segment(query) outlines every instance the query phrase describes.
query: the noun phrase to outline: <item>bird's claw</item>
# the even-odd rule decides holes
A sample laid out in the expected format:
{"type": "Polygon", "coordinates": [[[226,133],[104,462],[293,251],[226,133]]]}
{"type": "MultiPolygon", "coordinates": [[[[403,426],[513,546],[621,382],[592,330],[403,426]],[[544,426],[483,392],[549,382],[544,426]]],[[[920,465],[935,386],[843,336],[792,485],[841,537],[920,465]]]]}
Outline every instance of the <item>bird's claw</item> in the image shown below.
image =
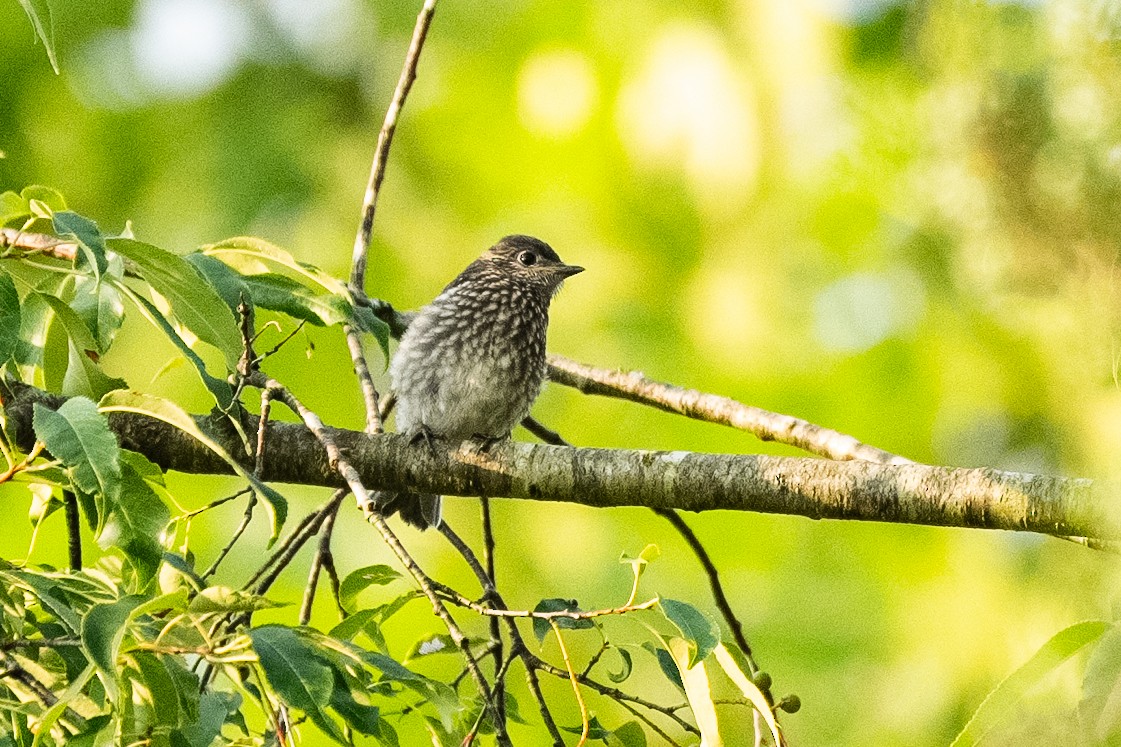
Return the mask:
{"type": "Polygon", "coordinates": [[[430,452],[434,455],[437,451],[436,446],[436,442],[440,437],[429,428],[422,425],[410,438],[409,445],[414,446],[423,441],[427,446],[430,452]]]}
{"type": "Polygon", "coordinates": [[[476,446],[478,451],[484,453],[489,452],[492,447],[508,439],[509,435],[499,436],[494,436],[475,433],[471,439],[476,446]]]}

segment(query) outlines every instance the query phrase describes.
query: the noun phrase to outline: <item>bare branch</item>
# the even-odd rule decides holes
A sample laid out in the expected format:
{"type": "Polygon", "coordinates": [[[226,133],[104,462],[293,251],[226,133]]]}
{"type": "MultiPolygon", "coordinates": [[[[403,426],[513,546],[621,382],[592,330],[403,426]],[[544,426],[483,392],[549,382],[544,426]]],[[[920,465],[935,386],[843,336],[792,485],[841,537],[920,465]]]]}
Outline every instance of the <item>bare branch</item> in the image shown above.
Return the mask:
{"type": "Polygon", "coordinates": [[[549,355],[549,381],[575,388],[584,393],[624,399],[700,420],[726,425],[749,432],[762,440],[786,444],[835,460],[857,459],[884,464],[911,464],[909,460],[863,443],[852,437],[791,416],[771,412],[724,397],[651,380],[641,373],[597,368],[555,355],[549,355]]]}
{"type": "Polygon", "coordinates": [[[352,261],[351,286],[355,291],[364,292],[368,251],[371,239],[373,222],[381,185],[384,178],[390,148],[400,113],[414,81],[421,51],[435,11],[436,0],[426,0],[418,16],[403,68],[380,133],[368,183],[363,202],[360,227],[356,236],[352,261]]]}
{"type": "MultiPolygon", "coordinates": [[[[410,447],[407,437],[396,434],[369,435],[315,424],[317,431],[334,445],[329,450],[302,424],[270,422],[262,480],[334,487],[357,484],[360,489],[405,490],[449,495],[505,497],[578,503],[594,507],[631,506],[698,511],[722,509],[854,520],[1027,531],[1053,535],[1121,539],[1121,522],[1113,505],[1114,486],[1085,479],[1035,475],[981,468],[960,468],[750,455],[578,448],[511,442],[498,444],[483,453],[471,441],[434,450],[410,447]],[[333,450],[347,459],[331,459],[327,453],[333,450]],[[345,461],[349,477],[339,477],[345,461]]],[[[230,474],[230,467],[192,437],[163,422],[131,413],[112,413],[108,421],[124,447],[138,451],[162,467],[190,473],[230,474]]],[[[66,399],[10,380],[0,385],[10,432],[19,448],[29,450],[34,442],[31,405],[36,401],[57,408],[66,399]]],[[[224,417],[196,417],[197,424],[238,459],[248,459],[224,417]]],[[[256,427],[256,418],[246,416],[246,428],[256,427]]]]}

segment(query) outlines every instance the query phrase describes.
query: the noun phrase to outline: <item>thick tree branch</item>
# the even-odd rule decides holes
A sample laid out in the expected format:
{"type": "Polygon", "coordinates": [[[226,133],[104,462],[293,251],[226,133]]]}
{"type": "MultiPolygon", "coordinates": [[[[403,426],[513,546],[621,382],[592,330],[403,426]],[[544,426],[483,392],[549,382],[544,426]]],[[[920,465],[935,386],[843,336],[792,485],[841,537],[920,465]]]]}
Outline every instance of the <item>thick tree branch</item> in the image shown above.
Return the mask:
{"type": "MultiPolygon", "coordinates": [[[[1089,480],[1015,473],[985,468],[972,469],[766,456],[576,448],[511,442],[497,445],[484,453],[468,442],[437,450],[409,446],[407,438],[396,434],[371,435],[323,426],[368,488],[570,502],[599,507],[633,506],[694,511],[724,509],[842,519],[1028,531],[1106,539],[1121,539],[1121,521],[1112,507],[1112,487],[1089,480]]],[[[124,447],[141,452],[164,468],[190,473],[229,474],[229,467],[198,441],[165,423],[135,414],[113,413],[109,421],[124,447]]],[[[269,422],[262,478],[269,481],[338,487],[345,485],[317,438],[303,425],[269,422]]],[[[10,380],[0,387],[11,439],[25,451],[33,447],[32,404],[36,401],[56,408],[65,399],[10,380]]],[[[236,434],[220,418],[199,417],[199,425],[232,454],[243,454],[236,434]]],[[[247,417],[246,429],[256,428],[256,418],[247,417]]]]}

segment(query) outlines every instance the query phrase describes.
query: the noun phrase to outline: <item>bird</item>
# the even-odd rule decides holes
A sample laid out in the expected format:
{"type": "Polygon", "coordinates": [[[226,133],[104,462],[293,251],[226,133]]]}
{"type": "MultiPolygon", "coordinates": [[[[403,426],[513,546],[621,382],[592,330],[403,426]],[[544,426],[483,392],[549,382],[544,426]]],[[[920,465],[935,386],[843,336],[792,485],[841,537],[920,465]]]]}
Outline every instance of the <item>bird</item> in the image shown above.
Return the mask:
{"type": "MultiPolygon", "coordinates": [[[[486,448],[509,437],[514,427],[526,417],[546,378],[546,337],[550,303],[566,279],[585,270],[580,266],[565,264],[546,242],[524,234],[505,236],[472,262],[410,321],[388,369],[396,398],[396,428],[414,444],[438,438],[454,441],[476,439],[486,448]]],[[[441,495],[383,491],[374,494],[374,508],[386,518],[398,512],[406,523],[421,529],[441,526],[441,495]]]]}

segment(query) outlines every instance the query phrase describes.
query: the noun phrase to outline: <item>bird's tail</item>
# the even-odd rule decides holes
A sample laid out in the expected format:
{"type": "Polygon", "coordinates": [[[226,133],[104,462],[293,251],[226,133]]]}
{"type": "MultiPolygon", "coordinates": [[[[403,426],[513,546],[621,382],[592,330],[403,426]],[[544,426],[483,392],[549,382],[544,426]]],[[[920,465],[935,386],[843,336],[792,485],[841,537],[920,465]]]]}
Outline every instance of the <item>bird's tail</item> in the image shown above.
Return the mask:
{"type": "Polygon", "coordinates": [[[422,530],[431,527],[439,528],[441,521],[441,509],[442,497],[438,495],[401,492],[378,491],[373,494],[375,510],[387,518],[398,512],[406,523],[422,530]]]}

